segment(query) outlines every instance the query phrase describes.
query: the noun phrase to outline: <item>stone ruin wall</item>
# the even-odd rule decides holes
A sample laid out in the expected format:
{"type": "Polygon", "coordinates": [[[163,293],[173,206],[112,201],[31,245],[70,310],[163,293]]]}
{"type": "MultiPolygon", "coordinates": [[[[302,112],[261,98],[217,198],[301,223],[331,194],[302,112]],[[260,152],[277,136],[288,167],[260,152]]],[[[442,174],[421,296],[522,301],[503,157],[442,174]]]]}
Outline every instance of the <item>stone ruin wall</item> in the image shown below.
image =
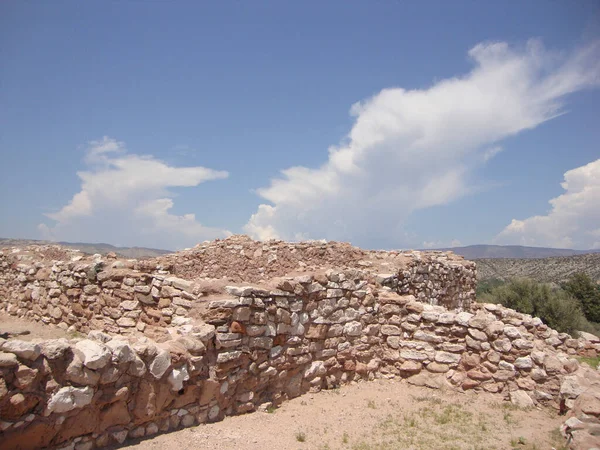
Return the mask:
{"type": "Polygon", "coordinates": [[[91,449],[224,418],[277,405],[289,398],[354,381],[387,378],[406,379],[409,383],[437,388],[471,389],[500,393],[521,403],[546,404],[569,409],[579,392],[569,388],[569,378],[579,365],[572,355],[597,352],[597,345],[547,328],[540,320],[496,305],[473,304],[475,269],[473,263],[450,264],[442,257],[430,260],[426,269],[420,261],[397,273],[373,275],[357,270],[336,270],[280,280],[275,289],[232,286],[219,298],[206,298],[193,287],[165,274],[135,272],[131,269],[113,268],[97,271],[95,278],[76,263],[54,264],[46,276],[38,273],[48,267],[31,268],[2,262],[2,308],[14,315],[55,323],[81,331],[97,327],[113,334],[92,330],[86,339],[59,339],[33,343],[13,339],[0,341],[0,448],[58,448],[91,449]],[[141,334],[156,326],[167,326],[170,335],[158,343],[141,334]],[[132,321],[123,322],[104,311],[111,308],[132,321]],[[191,302],[190,306],[174,304],[177,298],[191,302]],[[149,314],[150,308],[161,312],[156,318],[149,314]],[[146,317],[157,321],[148,325],[146,317]]]}
{"type": "MultiPolygon", "coordinates": [[[[143,261],[113,261],[100,258],[93,261],[83,260],[78,256],[69,261],[21,261],[16,254],[0,250],[0,309],[14,316],[56,325],[66,329],[85,333],[96,330],[127,335],[146,332],[146,328],[150,327],[148,334],[153,336],[151,331],[189,323],[190,309],[205,301],[205,285],[173,276],[159,264],[151,265],[143,261]]],[[[372,275],[358,269],[354,277],[365,285],[378,282],[401,294],[413,294],[421,301],[453,308],[468,308],[475,298],[475,267],[473,263],[447,260],[443,254],[433,253],[434,257],[421,258],[420,252],[415,252],[409,263],[393,273],[372,275]]]]}

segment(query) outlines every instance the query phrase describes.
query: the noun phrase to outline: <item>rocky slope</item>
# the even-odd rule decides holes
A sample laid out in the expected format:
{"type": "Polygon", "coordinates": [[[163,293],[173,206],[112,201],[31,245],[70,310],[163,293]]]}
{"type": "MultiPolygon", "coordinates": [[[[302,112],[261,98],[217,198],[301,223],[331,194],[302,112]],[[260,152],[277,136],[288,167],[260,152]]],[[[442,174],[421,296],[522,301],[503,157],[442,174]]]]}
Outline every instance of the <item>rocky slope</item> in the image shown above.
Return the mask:
{"type": "Polygon", "coordinates": [[[478,280],[501,279],[505,279],[519,277],[530,278],[542,282],[560,282],[566,280],[572,273],[581,272],[587,273],[593,280],[600,281],[600,253],[592,253],[590,254],[579,255],[564,257],[557,257],[534,259],[511,259],[507,258],[499,259],[479,259],[475,260],[477,266],[478,280]]]}

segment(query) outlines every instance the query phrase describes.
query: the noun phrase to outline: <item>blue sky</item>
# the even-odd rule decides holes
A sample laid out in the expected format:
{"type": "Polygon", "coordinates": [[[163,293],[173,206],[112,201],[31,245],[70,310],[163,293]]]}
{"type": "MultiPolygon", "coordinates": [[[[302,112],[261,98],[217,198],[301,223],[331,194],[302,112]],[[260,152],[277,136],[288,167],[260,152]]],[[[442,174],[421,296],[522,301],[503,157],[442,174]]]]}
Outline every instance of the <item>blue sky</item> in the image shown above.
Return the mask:
{"type": "Polygon", "coordinates": [[[0,237],[41,238],[178,249],[230,233],[248,233],[257,238],[336,239],[371,248],[412,248],[491,243],[587,248],[600,247],[600,40],[600,5],[596,2],[547,1],[511,2],[214,2],[0,2],[0,151],[2,156],[0,237]]]}

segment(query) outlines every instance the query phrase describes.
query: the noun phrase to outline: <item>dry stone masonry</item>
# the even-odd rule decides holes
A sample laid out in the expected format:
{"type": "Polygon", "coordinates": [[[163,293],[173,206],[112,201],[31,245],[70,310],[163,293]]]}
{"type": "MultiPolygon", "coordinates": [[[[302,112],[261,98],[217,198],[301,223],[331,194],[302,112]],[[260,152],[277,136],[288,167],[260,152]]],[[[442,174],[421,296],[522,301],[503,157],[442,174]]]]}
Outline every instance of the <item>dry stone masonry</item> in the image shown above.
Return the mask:
{"type": "MultiPolygon", "coordinates": [[[[248,285],[203,277],[219,264],[217,248],[227,256],[251,255],[268,260],[274,246],[282,259],[293,243],[257,243],[238,236],[183,252],[184,263],[213,247],[207,258],[182,267],[200,267],[203,278],[177,269],[176,256],[146,261],[131,261],[83,255],[54,248],[5,249],[0,256],[0,308],[8,314],[50,324],[88,335],[80,338],[39,341],[0,340],[0,447],[9,449],[42,447],[88,449],[123,443],[127,438],[138,438],[276,406],[287,399],[350,382],[380,378],[405,379],[408,383],[439,389],[476,390],[497,393],[520,406],[547,405],[561,411],[576,410],[579,418],[600,416],[596,397],[588,398],[593,377],[583,376],[575,355],[595,356],[600,344],[558,333],[536,319],[496,305],[475,303],[475,265],[451,254],[435,252],[412,252],[388,254],[358,250],[360,259],[337,268],[308,265],[270,267],[273,277],[248,285]],[[587,398],[582,409],[580,397],[587,398]]],[[[301,252],[335,258],[336,243],[301,244],[301,252]]],[[[564,430],[581,441],[590,431],[572,421],[564,430]]],[[[252,274],[269,273],[256,265],[245,269],[252,274]]]]}

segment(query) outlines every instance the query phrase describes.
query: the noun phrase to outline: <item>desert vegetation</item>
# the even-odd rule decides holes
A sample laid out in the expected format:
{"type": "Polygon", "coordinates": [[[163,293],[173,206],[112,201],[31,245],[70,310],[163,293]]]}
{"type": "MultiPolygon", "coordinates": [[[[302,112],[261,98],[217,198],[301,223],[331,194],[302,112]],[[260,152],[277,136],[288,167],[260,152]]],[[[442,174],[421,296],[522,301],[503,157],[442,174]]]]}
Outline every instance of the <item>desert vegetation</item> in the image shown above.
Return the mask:
{"type": "Polygon", "coordinates": [[[480,282],[477,291],[477,298],[479,302],[501,304],[512,309],[541,318],[544,323],[558,331],[572,334],[581,331],[596,333],[600,332],[600,285],[596,284],[586,273],[578,272],[573,274],[565,281],[559,285],[541,282],[526,278],[517,278],[506,281],[498,278],[489,279],[480,282]]]}

